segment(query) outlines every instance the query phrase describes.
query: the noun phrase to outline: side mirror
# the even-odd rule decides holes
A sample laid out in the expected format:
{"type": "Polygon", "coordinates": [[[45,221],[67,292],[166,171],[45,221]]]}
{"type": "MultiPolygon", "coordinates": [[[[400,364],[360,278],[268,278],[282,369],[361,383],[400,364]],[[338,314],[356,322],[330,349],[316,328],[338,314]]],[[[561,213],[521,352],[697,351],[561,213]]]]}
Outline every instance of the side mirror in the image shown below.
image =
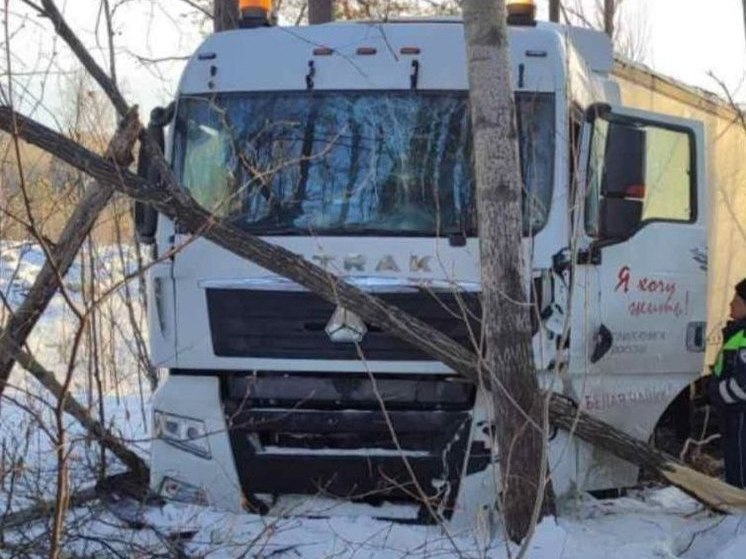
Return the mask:
{"type": "Polygon", "coordinates": [[[606,240],[623,240],[631,237],[641,222],[643,204],[640,200],[635,200],[619,198],[602,198],[600,202],[599,231],[601,239],[606,240]]]}
{"type": "MultiPolygon", "coordinates": [[[[153,244],[155,241],[155,236],[157,229],[158,214],[156,210],[148,204],[135,199],[133,207],[133,214],[135,230],[138,241],[143,244],[153,244]]],[[[146,180],[153,185],[154,173],[149,159],[141,143],[139,151],[138,158],[137,175],[146,180]]],[[[145,133],[150,134],[150,128],[145,133]]]]}
{"type": "Polygon", "coordinates": [[[633,125],[610,122],[607,133],[604,162],[604,171],[601,186],[601,193],[603,197],[618,198],[630,198],[641,199],[645,197],[646,135],[644,130],[633,125]]]}
{"type": "MultiPolygon", "coordinates": [[[[135,230],[139,242],[152,245],[155,241],[155,235],[157,230],[158,214],[154,208],[144,202],[134,201],[133,213],[135,230]]],[[[151,113],[149,123],[146,132],[163,151],[165,144],[165,138],[164,129],[173,118],[176,106],[172,102],[167,108],[157,107],[151,113]]],[[[141,143],[139,152],[137,174],[152,184],[158,184],[159,178],[141,143]]]]}
{"type": "Polygon", "coordinates": [[[133,213],[135,230],[138,242],[148,245],[155,243],[155,234],[157,230],[157,223],[158,213],[153,207],[145,203],[135,200],[133,207],[133,213]]]}

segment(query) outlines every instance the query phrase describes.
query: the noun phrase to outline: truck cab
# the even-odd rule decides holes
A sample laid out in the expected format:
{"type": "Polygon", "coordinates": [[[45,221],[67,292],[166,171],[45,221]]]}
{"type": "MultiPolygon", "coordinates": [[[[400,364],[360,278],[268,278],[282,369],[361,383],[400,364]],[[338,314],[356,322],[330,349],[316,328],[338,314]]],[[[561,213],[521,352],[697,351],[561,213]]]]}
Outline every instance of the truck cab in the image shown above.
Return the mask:
{"type": "MultiPolygon", "coordinates": [[[[470,526],[492,513],[498,483],[489,391],[471,384],[423,352],[362,321],[353,310],[331,304],[285,278],[274,275],[159,216],[152,231],[155,255],[167,255],[150,269],[148,282],[151,358],[168,373],[154,397],[151,489],[169,498],[263,513],[349,514],[353,508],[375,517],[470,526]]],[[[274,242],[434,326],[474,352],[481,351],[480,270],[463,24],[457,19],[338,23],[296,28],[264,27],[215,33],[198,48],[184,70],[164,147],[178,182],[202,205],[249,234],[274,242]]],[[[509,38],[521,172],[524,183],[522,244],[532,311],[534,358],[541,382],[618,427],[646,439],[667,406],[701,371],[706,278],[701,263],[706,244],[702,129],[696,122],[620,108],[610,44],[601,33],[536,22],[510,28],[509,38]]],[[[600,489],[634,484],[637,470],[564,435],[553,433],[550,464],[555,490],[600,489]]]]}

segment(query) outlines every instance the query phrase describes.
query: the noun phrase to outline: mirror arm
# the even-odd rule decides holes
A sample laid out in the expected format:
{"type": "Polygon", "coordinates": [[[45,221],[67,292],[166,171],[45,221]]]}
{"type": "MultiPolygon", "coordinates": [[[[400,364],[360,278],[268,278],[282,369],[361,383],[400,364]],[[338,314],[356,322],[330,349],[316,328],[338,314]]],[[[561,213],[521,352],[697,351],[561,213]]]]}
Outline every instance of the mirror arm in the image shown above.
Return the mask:
{"type": "Polygon", "coordinates": [[[600,241],[593,241],[588,248],[578,250],[576,261],[578,265],[592,265],[596,266],[602,264],[602,256],[601,249],[604,243],[600,241]]]}

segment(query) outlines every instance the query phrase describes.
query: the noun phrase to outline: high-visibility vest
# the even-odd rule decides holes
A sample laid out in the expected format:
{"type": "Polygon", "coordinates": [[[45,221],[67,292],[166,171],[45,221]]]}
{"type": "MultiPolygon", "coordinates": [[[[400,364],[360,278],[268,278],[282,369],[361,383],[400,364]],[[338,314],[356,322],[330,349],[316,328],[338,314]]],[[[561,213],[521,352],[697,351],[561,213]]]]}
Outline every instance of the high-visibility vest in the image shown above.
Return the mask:
{"type": "Polygon", "coordinates": [[[713,374],[718,378],[722,375],[724,364],[724,353],[727,351],[736,351],[742,349],[746,349],[746,333],[744,330],[740,330],[726,340],[719,352],[715,363],[712,369],[713,374]]]}

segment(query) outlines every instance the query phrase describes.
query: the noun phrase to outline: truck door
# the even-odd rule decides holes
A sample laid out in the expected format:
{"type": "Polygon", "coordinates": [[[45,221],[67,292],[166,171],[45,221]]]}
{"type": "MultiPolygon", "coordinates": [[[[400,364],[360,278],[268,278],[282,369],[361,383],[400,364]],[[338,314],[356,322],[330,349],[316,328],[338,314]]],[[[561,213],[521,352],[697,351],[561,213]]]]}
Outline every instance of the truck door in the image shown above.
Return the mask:
{"type": "Polygon", "coordinates": [[[706,278],[706,218],[704,136],[702,123],[640,111],[597,105],[589,110],[584,129],[581,181],[585,188],[580,188],[576,229],[577,250],[574,283],[571,353],[571,371],[582,374],[615,376],[602,389],[598,383],[582,398],[590,411],[605,412],[616,406],[621,413],[630,413],[630,401],[655,400],[666,402],[678,385],[684,386],[701,371],[705,346],[706,278]],[[639,383],[656,375],[657,385],[639,383]]]}

